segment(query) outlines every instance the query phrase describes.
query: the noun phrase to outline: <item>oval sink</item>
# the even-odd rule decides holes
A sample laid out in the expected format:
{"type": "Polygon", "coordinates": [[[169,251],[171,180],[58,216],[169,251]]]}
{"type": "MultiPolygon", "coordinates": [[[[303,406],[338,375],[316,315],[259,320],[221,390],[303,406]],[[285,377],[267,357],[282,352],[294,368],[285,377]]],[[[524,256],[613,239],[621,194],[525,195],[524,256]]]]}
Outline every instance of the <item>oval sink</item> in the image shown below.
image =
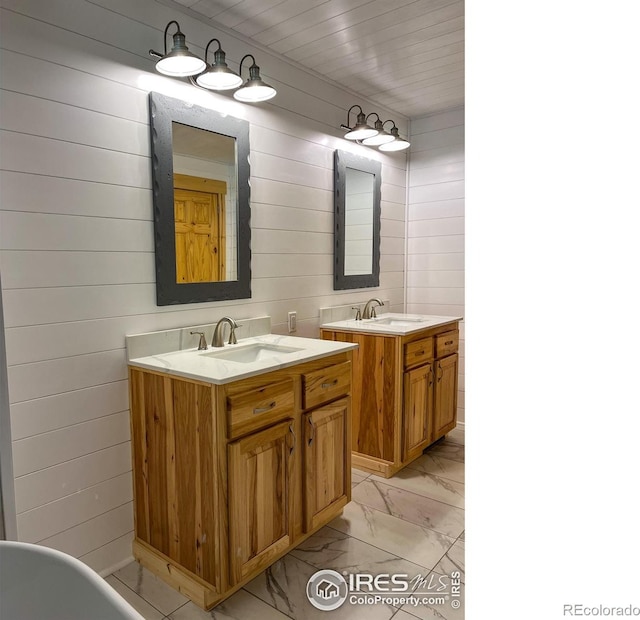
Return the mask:
{"type": "Polygon", "coordinates": [[[202,353],[203,356],[241,363],[252,363],[276,358],[282,355],[301,351],[302,349],[298,348],[267,344],[258,343],[236,348],[232,346],[224,349],[207,353],[202,353]]]}

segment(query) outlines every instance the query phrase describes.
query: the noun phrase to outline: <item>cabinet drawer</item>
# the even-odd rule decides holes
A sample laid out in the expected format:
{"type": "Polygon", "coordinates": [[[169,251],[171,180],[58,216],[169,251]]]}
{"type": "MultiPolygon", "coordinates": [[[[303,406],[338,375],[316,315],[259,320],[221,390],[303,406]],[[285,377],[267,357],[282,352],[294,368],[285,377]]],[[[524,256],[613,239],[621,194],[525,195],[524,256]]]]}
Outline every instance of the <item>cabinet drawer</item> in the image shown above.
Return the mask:
{"type": "Polygon", "coordinates": [[[348,361],[343,363],[307,373],[302,376],[303,394],[303,407],[307,409],[328,401],[347,393],[350,391],[351,375],[351,362],[348,361]]]}
{"type": "Polygon", "coordinates": [[[421,364],[433,358],[433,337],[429,337],[409,343],[404,346],[404,366],[405,368],[421,364]]]}
{"type": "Polygon", "coordinates": [[[294,406],[294,384],[290,378],[264,387],[227,397],[227,402],[229,433],[230,437],[236,437],[241,434],[265,427],[276,421],[286,418],[292,414],[294,406]]]}
{"type": "Polygon", "coordinates": [[[439,358],[454,352],[458,351],[459,335],[459,331],[457,330],[452,331],[441,334],[436,337],[436,357],[439,358]]]}

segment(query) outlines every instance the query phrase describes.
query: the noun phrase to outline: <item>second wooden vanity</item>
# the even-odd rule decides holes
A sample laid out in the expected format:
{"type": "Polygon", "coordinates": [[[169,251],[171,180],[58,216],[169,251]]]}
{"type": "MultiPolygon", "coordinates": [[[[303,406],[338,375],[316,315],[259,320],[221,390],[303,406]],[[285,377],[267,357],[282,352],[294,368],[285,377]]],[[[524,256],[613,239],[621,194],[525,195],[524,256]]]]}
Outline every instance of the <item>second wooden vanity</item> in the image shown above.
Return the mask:
{"type": "Polygon", "coordinates": [[[441,320],[430,326],[427,321],[423,328],[417,320],[413,329],[409,320],[402,327],[402,318],[397,319],[398,328],[394,329],[383,322],[346,321],[325,325],[321,330],[321,337],[328,340],[358,344],[353,361],[354,366],[352,396],[353,410],[352,445],[352,460],[353,466],[388,478],[421,455],[425,447],[442,437],[457,425],[457,402],[459,334],[457,317],[439,317],[441,320]]]}
{"type": "Polygon", "coordinates": [[[135,559],[201,606],[208,609],[230,595],[281,556],[339,514],[350,499],[351,349],[276,370],[220,384],[177,376],[130,364],[130,387],[135,509],[135,559]]]}

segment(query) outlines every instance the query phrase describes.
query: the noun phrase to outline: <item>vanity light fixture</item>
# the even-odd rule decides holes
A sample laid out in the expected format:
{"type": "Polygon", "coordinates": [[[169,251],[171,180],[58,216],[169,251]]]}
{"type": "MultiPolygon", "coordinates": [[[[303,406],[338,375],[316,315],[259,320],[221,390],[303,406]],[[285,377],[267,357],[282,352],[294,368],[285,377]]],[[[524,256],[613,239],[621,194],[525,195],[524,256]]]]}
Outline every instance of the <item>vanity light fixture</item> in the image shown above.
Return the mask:
{"type": "Polygon", "coordinates": [[[366,117],[376,114],[377,119],[373,127],[378,130],[378,134],[363,140],[362,143],[368,146],[377,146],[394,141],[394,136],[384,130],[383,125],[388,122],[396,123],[390,119],[386,121],[382,122],[377,113],[374,112],[366,117]]]}
{"type": "Polygon", "coordinates": [[[342,124],[340,129],[347,130],[345,138],[367,146],[376,147],[382,151],[391,152],[404,150],[410,147],[410,142],[399,136],[399,130],[392,119],[382,121],[377,113],[373,112],[365,116],[361,106],[356,104],[349,109],[347,115],[347,124],[342,124]],[[349,126],[349,117],[351,112],[354,108],[358,108],[359,112],[357,116],[356,124],[353,128],[349,126]],[[372,129],[367,123],[368,118],[373,115],[378,117],[372,129]],[[389,133],[384,129],[384,125],[390,122],[394,124],[389,133]]]}
{"type": "Polygon", "coordinates": [[[266,83],[261,79],[259,66],[256,64],[255,59],[252,54],[247,54],[241,59],[239,70],[239,74],[241,75],[244,61],[249,57],[253,60],[253,64],[249,68],[249,78],[242,87],[237,90],[233,95],[235,99],[244,102],[260,102],[268,100],[274,97],[277,93],[276,89],[266,83]]]}
{"type": "Polygon", "coordinates": [[[361,107],[356,104],[350,108],[347,114],[347,124],[342,126],[344,128],[349,129],[348,133],[343,137],[350,140],[361,140],[372,137],[378,134],[378,130],[370,127],[366,121],[366,117],[361,107]],[[351,112],[354,108],[358,108],[360,111],[357,116],[356,124],[352,129],[349,125],[349,117],[351,112]]]}
{"type": "Polygon", "coordinates": [[[204,60],[189,51],[186,45],[186,37],[181,31],[177,21],[173,20],[167,24],[164,33],[164,54],[149,49],[149,55],[157,59],[156,68],[162,74],[174,77],[188,77],[190,82],[194,85],[204,89],[219,91],[239,89],[234,92],[234,98],[243,102],[262,102],[273,98],[277,93],[276,89],[266,83],[261,79],[260,70],[252,54],[245,55],[241,60],[238,73],[231,70],[226,63],[226,54],[222,49],[220,41],[216,38],[210,40],[205,49],[204,60]],[[250,57],[254,63],[249,67],[249,78],[243,85],[242,70],[243,62],[250,57]],[[177,28],[173,38],[173,47],[168,54],[167,49],[167,36],[169,29],[173,24],[177,28]],[[212,64],[207,63],[209,48],[214,41],[218,45],[218,49],[214,51],[214,59],[212,64]]]}
{"type": "Polygon", "coordinates": [[[175,77],[183,77],[196,75],[202,72],[206,67],[206,63],[201,59],[189,51],[186,45],[186,37],[181,31],[177,21],[173,20],[167,24],[164,33],[164,55],[149,49],[149,55],[159,59],[156,65],[156,69],[162,74],[175,77]],[[177,29],[173,37],[173,47],[171,52],[167,53],[167,36],[169,28],[174,23],[177,29]]]}
{"type": "Polygon", "coordinates": [[[229,90],[237,88],[241,85],[243,81],[241,77],[229,68],[226,62],[226,53],[222,50],[220,41],[214,37],[208,43],[205,50],[205,63],[208,57],[209,47],[214,42],[218,43],[218,48],[214,53],[214,61],[212,65],[207,64],[205,71],[199,74],[195,79],[197,85],[204,88],[214,90],[229,90]]]}

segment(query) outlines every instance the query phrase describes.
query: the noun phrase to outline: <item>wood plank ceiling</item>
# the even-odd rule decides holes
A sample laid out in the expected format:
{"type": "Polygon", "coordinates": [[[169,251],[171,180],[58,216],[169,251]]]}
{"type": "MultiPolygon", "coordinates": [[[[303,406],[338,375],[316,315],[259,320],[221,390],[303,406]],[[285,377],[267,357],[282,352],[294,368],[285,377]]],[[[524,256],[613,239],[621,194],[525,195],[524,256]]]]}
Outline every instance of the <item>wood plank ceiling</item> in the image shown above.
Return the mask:
{"type": "Polygon", "coordinates": [[[174,0],[214,25],[223,25],[369,99],[409,118],[415,118],[464,104],[464,0],[174,0]]]}

